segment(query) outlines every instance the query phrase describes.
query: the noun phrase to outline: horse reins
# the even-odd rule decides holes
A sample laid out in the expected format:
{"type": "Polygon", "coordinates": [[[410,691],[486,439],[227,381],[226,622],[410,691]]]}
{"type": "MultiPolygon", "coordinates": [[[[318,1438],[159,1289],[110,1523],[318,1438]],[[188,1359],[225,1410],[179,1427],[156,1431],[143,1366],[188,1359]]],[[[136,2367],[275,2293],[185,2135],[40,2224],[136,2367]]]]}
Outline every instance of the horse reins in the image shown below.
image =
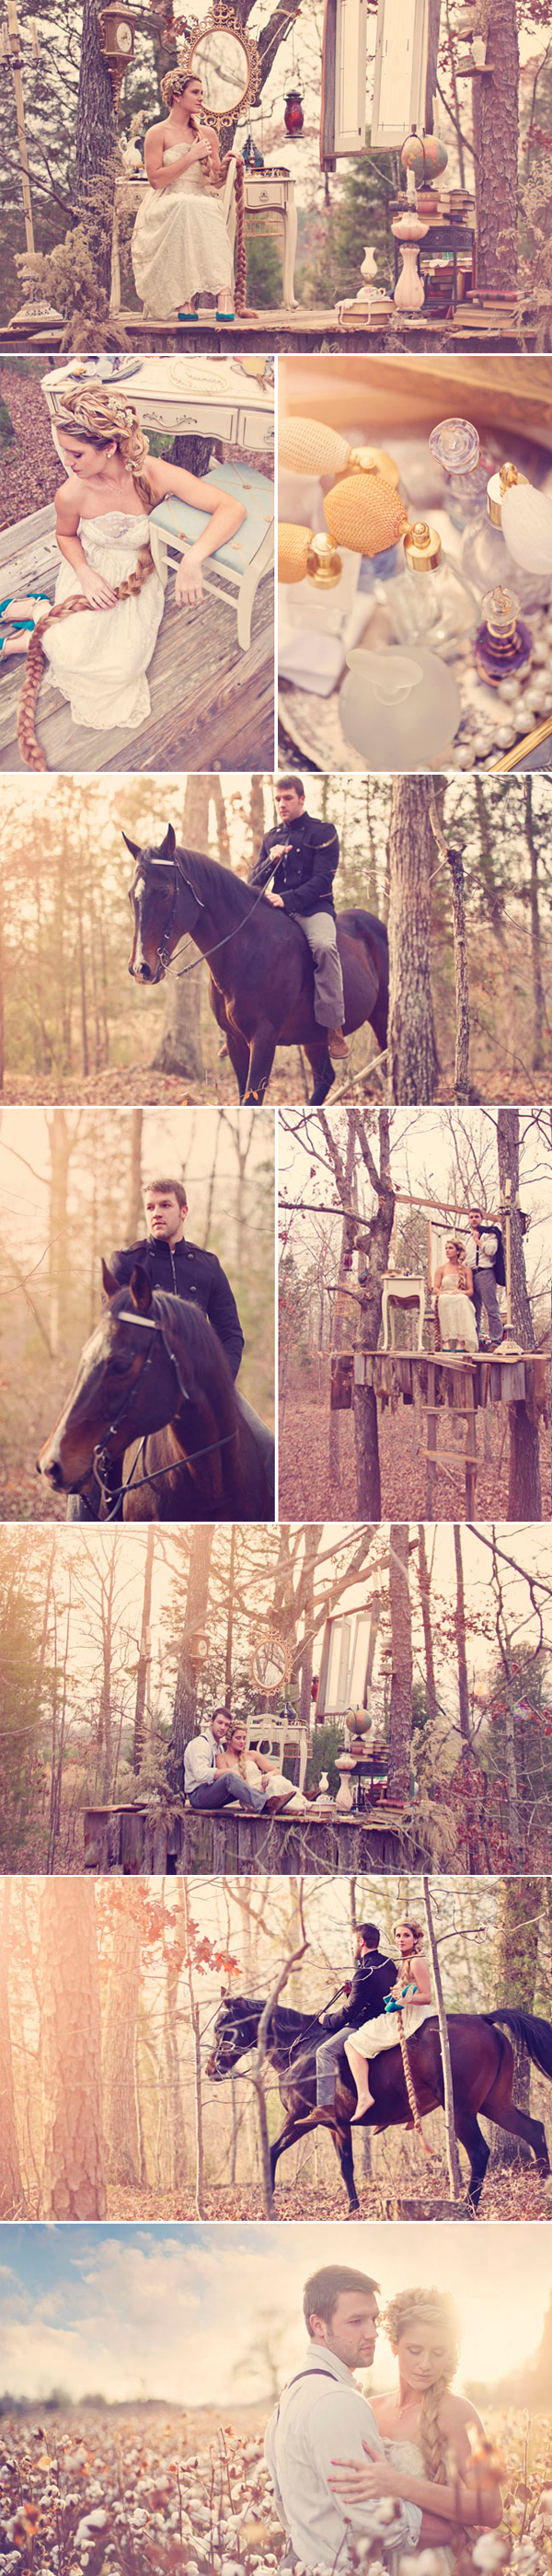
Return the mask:
{"type": "MultiPolygon", "coordinates": [[[[174,861],[155,861],[154,865],[172,865],[174,881],[171,907],[162,939],[157,948],[157,966],[166,971],[169,962],[173,962],[179,947],[192,932],[184,931],[179,937],[171,959],[169,959],[168,944],[174,921],[179,881],[187,885],[200,909],[205,909],[204,901],[199,896],[192,882],[176,865],[174,861]]],[[[179,980],[193,972],[239,933],[251,920],[260,902],[264,898],[266,890],[263,885],[256,897],[247,916],[205,952],[201,952],[186,968],[176,971],[179,980]]],[[[147,875],[145,871],[139,870],[139,874],[147,875]]]]}
{"type": "MultiPolygon", "coordinates": [[[[117,1517],[120,1500],[132,1488],[135,1493],[146,1485],[178,1471],[178,1461],[134,1483],[134,1470],[143,1454],[148,1435],[147,1430],[141,1438],[134,1466],[127,1481],[114,1489],[109,1482],[109,1469],[112,1462],[108,1459],[107,1444],[116,1434],[130,1409],[136,1392],[142,1388],[154,1355],[154,1343],[152,1339],[139,1376],[127,1390],[117,1414],[113,1418],[101,1444],[97,1444],[93,1454],[92,1469],[105,1503],[108,1494],[112,1500],[112,1508],[106,1515],[107,1520],[117,1517]]],[[[117,1317],[120,1322],[128,1322],[155,1335],[160,1332],[166,1357],[175,1374],[181,1400],[189,1405],[191,1398],[183,1383],[175,1353],[171,1350],[161,1319],[152,1319],[123,1312],[117,1317]]],[[[181,1463],[188,1465],[228,1443],[237,1436],[235,1431],[191,1454],[181,1463]]],[[[82,1498],[90,1517],[95,1517],[83,1491],[82,1498]]]]}

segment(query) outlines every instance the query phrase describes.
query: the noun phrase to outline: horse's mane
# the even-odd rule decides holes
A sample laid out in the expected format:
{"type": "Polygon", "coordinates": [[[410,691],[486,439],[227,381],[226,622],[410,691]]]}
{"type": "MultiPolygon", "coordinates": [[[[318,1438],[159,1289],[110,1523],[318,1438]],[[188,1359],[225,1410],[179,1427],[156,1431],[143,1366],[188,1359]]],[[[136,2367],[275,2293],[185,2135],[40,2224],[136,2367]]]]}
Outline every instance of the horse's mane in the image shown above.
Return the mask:
{"type": "MultiPolygon", "coordinates": [[[[278,2003],[272,2016],[278,2033],[282,2038],[306,2036],[307,2031],[314,2033],[318,2024],[319,2016],[309,2013],[302,2014],[293,2008],[283,2007],[278,2003]]],[[[226,1999],[225,2005],[221,2008],[223,2012],[237,2013],[240,2017],[255,2013],[262,2014],[268,1997],[255,1997],[233,1996],[226,1999]]]]}
{"type": "MultiPolygon", "coordinates": [[[[190,1362],[200,1381],[207,1359],[208,1373],[208,1393],[231,1407],[232,1427],[236,1408],[235,1388],[231,1368],[223,1348],[203,1311],[194,1304],[164,1289],[155,1288],[152,1295],[153,1311],[161,1319],[169,1347],[173,1349],[176,1357],[190,1362]]],[[[122,1293],[128,1299],[128,1288],[122,1293]]]]}
{"type": "Polygon", "coordinates": [[[224,895],[237,922],[243,921],[253,906],[258,889],[251,888],[230,869],[221,863],[195,851],[177,848],[174,855],[174,863],[178,873],[187,879],[200,902],[207,902],[214,891],[221,891],[221,880],[224,895]]]}

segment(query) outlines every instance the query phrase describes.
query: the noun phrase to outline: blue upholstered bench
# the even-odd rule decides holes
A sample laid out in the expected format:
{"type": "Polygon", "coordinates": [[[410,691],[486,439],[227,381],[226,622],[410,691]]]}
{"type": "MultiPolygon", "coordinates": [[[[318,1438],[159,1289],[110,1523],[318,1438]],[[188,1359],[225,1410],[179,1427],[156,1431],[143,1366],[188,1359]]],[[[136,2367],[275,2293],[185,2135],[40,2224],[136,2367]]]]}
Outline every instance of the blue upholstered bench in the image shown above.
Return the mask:
{"type": "MultiPolygon", "coordinates": [[[[274,487],[267,477],[248,466],[245,458],[239,464],[214,462],[205,479],[242,502],[247,514],[236,534],[207,559],[202,568],[205,587],[216,592],[220,585],[237,593],[237,629],[240,648],[247,651],[250,641],[252,608],[259,581],[272,564],[274,548],[274,487]]],[[[149,528],[153,557],[161,579],[166,583],[170,553],[183,555],[208,524],[208,514],[172,496],[167,496],[150,513],[149,528]]]]}

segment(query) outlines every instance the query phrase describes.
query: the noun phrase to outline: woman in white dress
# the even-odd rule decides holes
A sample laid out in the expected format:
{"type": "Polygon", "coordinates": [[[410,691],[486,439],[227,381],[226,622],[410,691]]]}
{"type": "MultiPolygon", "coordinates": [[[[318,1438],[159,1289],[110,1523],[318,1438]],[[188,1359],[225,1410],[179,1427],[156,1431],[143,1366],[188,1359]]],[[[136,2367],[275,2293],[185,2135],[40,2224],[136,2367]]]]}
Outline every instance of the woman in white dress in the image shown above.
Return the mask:
{"type": "Polygon", "coordinates": [[[433,1283],[438,1302],[438,1315],[442,1349],[461,1344],[468,1351],[478,1353],[477,1323],[472,1295],[473,1275],[465,1260],[461,1244],[451,1238],[445,1246],[445,1262],[436,1269],[433,1283]]]}
{"type": "Polygon", "coordinates": [[[144,158],[149,190],[138,212],[132,240],[132,261],[136,287],[145,315],[164,319],[177,312],[179,320],[194,318],[194,299],[207,292],[216,296],[218,319],[234,320],[233,256],[222,205],[216,191],[227,163],[221,164],[216,132],[200,122],[203,96],[200,79],[172,69],[162,82],[162,93],[169,110],[168,118],[150,128],[145,137],[144,158]]]}
{"type": "Polygon", "coordinates": [[[384,2323],[398,2366],[398,2386],[393,2394],[369,2399],[385,2449],[385,2457],[376,2456],[365,2441],[366,2467],[358,2468],[352,2461],[334,2460],[329,2484],[343,2504],[373,2502],[385,2495],[416,2504],[442,2524],[442,2576],[461,2552],[465,2530],[497,2527],[503,2512],[497,2477],[499,2462],[485,2436],[483,2424],[471,2402],[450,2391],[459,2356],[459,2330],[455,2308],[448,2293],[432,2288],[401,2290],[387,2308],[384,2323]],[[446,2545],[446,2526],[451,2532],[451,2545],[446,2545]]]}
{"type": "Polygon", "coordinates": [[[271,1758],[250,1748],[246,1750],[247,1734],[246,1726],[238,1721],[233,1723],[217,1760],[217,1770],[238,1770],[246,1785],[257,1788],[262,1785],[266,1792],[268,1806],[282,1808],[289,1805],[302,1810],[305,1802],[290,1780],[278,1768],[271,1758]]]}
{"type": "MultiPolygon", "coordinates": [[[[34,712],[45,655],[58,685],[69,702],[73,722],[99,731],[138,728],[150,713],[147,673],[163,612],[164,590],[153,563],[149,541],[149,512],[166,494],[175,495],[209,514],[207,527],[180,560],[175,579],[175,600],[180,607],[203,600],[202,561],[235,533],[245,514],[244,506],[206,480],[151,456],[134,408],[119,388],[114,395],[94,381],[64,397],[64,411],[55,424],[69,475],[56,496],[57,540],[62,560],[53,607],[32,636],[17,636],[18,649],[28,648],[28,667],[20,699],[17,740],[30,767],[46,766],[34,733],[34,712]],[[88,606],[92,616],[75,612],[88,606]]],[[[10,613],[21,615],[32,603],[12,601],[10,613]]]]}
{"type": "Polygon", "coordinates": [[[397,1940],[404,1981],[399,1980],[390,1999],[393,2007],[355,2029],[354,2037],[344,2042],[346,2056],[357,2087],[358,2102],[351,2125],[358,2123],[373,2102],[368,2083],[368,2063],[386,2049],[398,2045],[397,2014],[401,2010],[403,2031],[407,2039],[435,2012],[428,1963],[422,1955],[423,1929],[418,1923],[406,1918],[394,1925],[394,1936],[397,1940]]]}

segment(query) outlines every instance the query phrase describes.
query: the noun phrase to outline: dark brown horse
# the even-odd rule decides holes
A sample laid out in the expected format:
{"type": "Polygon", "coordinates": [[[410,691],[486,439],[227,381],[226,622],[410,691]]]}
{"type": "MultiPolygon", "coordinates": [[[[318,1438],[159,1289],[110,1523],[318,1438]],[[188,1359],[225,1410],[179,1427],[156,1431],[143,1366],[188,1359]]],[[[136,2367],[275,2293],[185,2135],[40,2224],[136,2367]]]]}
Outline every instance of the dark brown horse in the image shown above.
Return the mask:
{"type": "Polygon", "coordinates": [[[128,1287],[120,1288],[103,1263],[103,1284],[107,1303],[97,1327],[82,1352],[75,1382],[55,1430],[40,1454],[37,1468],[54,1492],[84,1493],[94,1482],[101,1492],[100,1518],[191,1520],[267,1520],[272,1514],[265,1469],[255,1438],[242,1412],[226,1356],[207,1318],[188,1301],[152,1288],[145,1269],[137,1264],[128,1287]]]}
{"type": "MultiPolygon", "coordinates": [[[[533,2150],[539,2174],[544,2177],[551,2172],[544,2127],[513,2105],[514,2054],[500,2024],[506,2024],[516,2042],[524,2043],[532,2063],[552,2082],[552,2026],[544,2020],[513,2008],[482,2016],[447,2015],[452,2069],[456,2135],[470,2159],[468,2202],[472,2214],[477,2213],[490,2152],[479,2124],[478,2113],[527,2142],[533,2150]]],[[[356,2097],[345,2053],[340,2057],[334,2104],[322,2110],[316,2106],[316,2049],[328,2035],[328,2025],[278,2005],[273,2015],[267,2051],[279,2078],[280,2095],[286,2114],[285,2125],[271,2149],[272,2181],[281,2154],[319,2124],[329,2128],[348,2195],[350,2212],[359,2208],[354,2178],[351,2126],[356,2097]]],[[[207,2072],[213,2082],[220,2081],[246,2052],[255,2048],[264,2000],[235,1997],[223,2003],[217,2015],[207,2072]]],[[[379,2133],[395,2126],[413,2127],[399,2044],[370,2061],[370,2078],[375,2104],[358,2125],[379,2133]]],[[[421,2116],[443,2106],[444,2092],[438,2021],[431,2016],[408,2043],[417,2100],[421,2116]]]]}
{"type": "MultiPolygon", "coordinates": [[[[186,933],[209,962],[210,1002],[237,1079],[240,1101],[258,1104],[264,1100],[277,1046],[302,1046],[314,1074],[313,1104],[323,1103],[335,1078],[324,1033],[315,1019],[313,968],[308,944],[298,922],[273,906],[226,868],[197,853],[178,847],[171,825],[158,849],[143,849],[122,835],[138,866],[129,898],[134,916],[134,937],[128,972],[142,985],[159,984],[186,933]]],[[[385,927],[366,910],[352,909],[338,915],[337,934],[344,982],[346,1034],[369,1022],[383,1051],[387,1040],[388,1000],[388,945],[385,927]]]]}

